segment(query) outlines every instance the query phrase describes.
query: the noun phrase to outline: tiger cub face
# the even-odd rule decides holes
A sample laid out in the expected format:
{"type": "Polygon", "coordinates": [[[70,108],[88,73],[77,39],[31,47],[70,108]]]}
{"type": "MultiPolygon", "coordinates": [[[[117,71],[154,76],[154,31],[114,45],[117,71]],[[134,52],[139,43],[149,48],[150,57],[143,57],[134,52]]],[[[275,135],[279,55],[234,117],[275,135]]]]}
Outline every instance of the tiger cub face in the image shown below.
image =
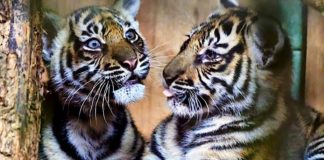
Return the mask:
{"type": "MultiPolygon", "coordinates": [[[[223,6],[209,17],[207,21],[194,28],[190,34],[188,39],[184,42],[178,54],[168,63],[163,72],[165,90],[164,93],[168,99],[168,104],[174,114],[181,116],[193,116],[199,114],[219,113],[224,114],[229,113],[240,114],[249,109],[256,104],[257,94],[261,89],[266,89],[268,94],[276,94],[282,87],[281,83],[287,72],[283,68],[289,66],[290,52],[287,48],[285,37],[280,26],[275,21],[259,16],[254,12],[250,10],[238,7],[233,1],[222,0],[223,6]]],[[[284,81],[289,81],[289,78],[284,81]]]]}
{"type": "Polygon", "coordinates": [[[51,74],[55,88],[60,93],[60,97],[65,105],[78,107],[85,113],[91,111],[92,107],[99,106],[98,109],[103,106],[112,103],[124,105],[141,99],[144,95],[145,88],[142,82],[148,74],[150,67],[150,63],[148,51],[144,39],[141,35],[138,27],[138,23],[134,18],[139,7],[139,2],[132,0],[118,0],[112,8],[94,6],[83,8],[74,12],[67,18],[57,34],[52,51],[53,55],[51,59],[51,74]]]}

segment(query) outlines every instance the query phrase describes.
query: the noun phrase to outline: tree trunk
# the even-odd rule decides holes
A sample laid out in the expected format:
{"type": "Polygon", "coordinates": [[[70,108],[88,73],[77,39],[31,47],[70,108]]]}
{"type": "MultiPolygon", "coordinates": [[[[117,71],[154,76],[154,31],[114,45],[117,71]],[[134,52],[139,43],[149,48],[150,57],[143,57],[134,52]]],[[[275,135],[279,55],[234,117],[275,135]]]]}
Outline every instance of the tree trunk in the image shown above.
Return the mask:
{"type": "Polygon", "coordinates": [[[41,78],[45,70],[42,63],[41,52],[41,32],[40,21],[41,17],[38,9],[39,1],[35,0],[0,0],[0,160],[13,159],[20,159],[24,160],[37,159],[38,153],[38,149],[40,125],[41,103],[43,86],[41,82],[41,78]]]}

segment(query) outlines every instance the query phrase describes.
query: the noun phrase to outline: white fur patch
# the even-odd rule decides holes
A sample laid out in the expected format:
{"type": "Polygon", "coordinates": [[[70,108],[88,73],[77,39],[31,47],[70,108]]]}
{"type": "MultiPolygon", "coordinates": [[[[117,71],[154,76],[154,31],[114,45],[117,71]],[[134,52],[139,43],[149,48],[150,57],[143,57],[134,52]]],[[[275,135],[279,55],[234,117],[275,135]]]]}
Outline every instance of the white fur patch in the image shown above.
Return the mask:
{"type": "Polygon", "coordinates": [[[114,91],[113,93],[115,98],[115,100],[117,103],[124,104],[124,105],[128,104],[132,102],[134,102],[143,98],[144,96],[145,90],[145,86],[141,84],[133,84],[135,85],[126,86],[114,91]]]}

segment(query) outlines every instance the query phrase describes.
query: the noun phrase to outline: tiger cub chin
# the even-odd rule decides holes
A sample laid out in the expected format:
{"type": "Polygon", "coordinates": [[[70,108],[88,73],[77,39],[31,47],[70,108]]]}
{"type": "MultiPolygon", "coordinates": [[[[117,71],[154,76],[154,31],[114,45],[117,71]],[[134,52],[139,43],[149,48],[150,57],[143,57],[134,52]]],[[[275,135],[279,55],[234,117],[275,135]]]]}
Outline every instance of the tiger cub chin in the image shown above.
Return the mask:
{"type": "Polygon", "coordinates": [[[168,63],[163,72],[165,91],[167,102],[173,114],[160,123],[154,131],[144,160],[243,160],[295,160],[308,159],[316,153],[323,152],[324,139],[321,133],[318,138],[308,150],[313,152],[304,154],[307,142],[310,142],[316,129],[309,133],[313,123],[313,113],[305,107],[294,103],[289,97],[292,53],[288,40],[279,24],[269,18],[263,17],[250,10],[238,7],[235,1],[220,0],[221,8],[212,14],[207,21],[192,30],[188,38],[183,44],[178,54],[168,63]]]}
{"type": "Polygon", "coordinates": [[[140,0],[119,0],[111,7],[92,6],[76,10],[64,20],[52,14],[47,14],[44,22],[47,38],[46,44],[50,48],[45,51],[44,58],[50,61],[50,71],[52,88],[56,99],[53,104],[55,109],[52,123],[43,130],[41,144],[41,159],[60,160],[74,159],[79,160],[99,160],[103,159],[116,160],[127,160],[140,159],[144,149],[144,141],[133,122],[130,114],[126,108],[127,104],[143,98],[145,87],[142,82],[148,74],[150,66],[150,62],[147,47],[143,38],[139,32],[138,23],[135,18],[140,5],[140,0]]]}

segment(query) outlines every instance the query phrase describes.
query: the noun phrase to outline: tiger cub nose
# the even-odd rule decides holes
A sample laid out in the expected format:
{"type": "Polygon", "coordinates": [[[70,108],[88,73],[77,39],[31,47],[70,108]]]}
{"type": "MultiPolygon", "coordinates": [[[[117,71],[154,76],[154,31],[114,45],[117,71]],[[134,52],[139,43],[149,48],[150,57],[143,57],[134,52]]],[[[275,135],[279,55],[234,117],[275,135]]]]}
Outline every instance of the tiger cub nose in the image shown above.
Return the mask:
{"type": "Polygon", "coordinates": [[[122,66],[127,69],[131,71],[132,71],[136,68],[137,62],[137,58],[132,58],[134,59],[129,59],[122,62],[122,66]]]}
{"type": "Polygon", "coordinates": [[[166,73],[165,70],[164,70],[162,74],[163,76],[163,80],[165,81],[163,81],[166,88],[169,88],[167,87],[171,86],[171,84],[179,77],[176,75],[171,75],[166,73]]]}

